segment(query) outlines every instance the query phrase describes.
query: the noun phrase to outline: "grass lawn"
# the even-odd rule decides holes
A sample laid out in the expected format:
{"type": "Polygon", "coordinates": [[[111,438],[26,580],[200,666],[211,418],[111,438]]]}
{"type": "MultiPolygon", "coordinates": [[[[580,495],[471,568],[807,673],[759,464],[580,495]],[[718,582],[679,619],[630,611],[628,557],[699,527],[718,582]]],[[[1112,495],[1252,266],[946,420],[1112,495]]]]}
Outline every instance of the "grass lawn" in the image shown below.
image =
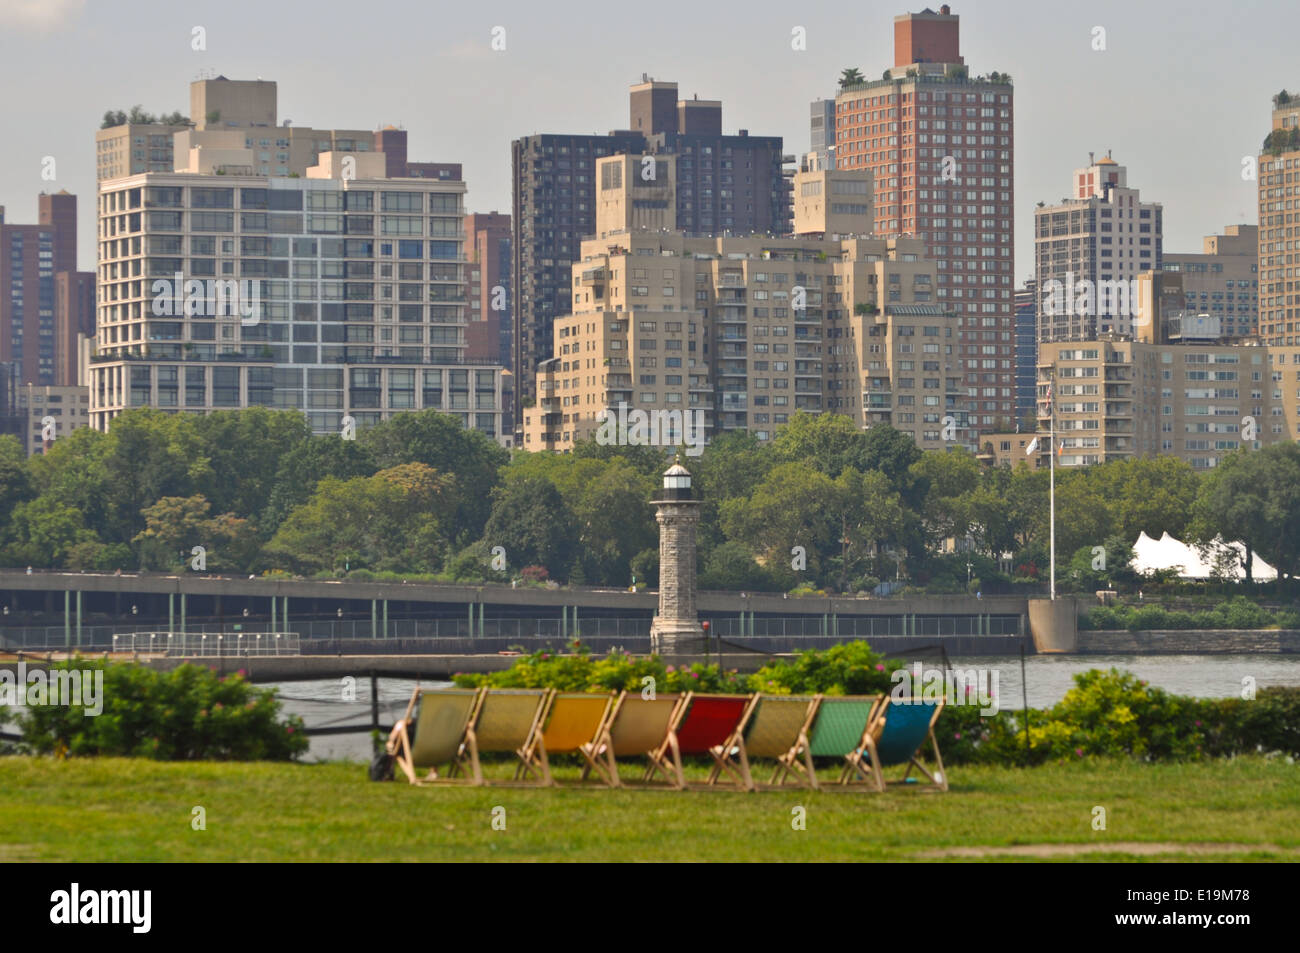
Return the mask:
{"type": "MultiPolygon", "coordinates": [[[[370,783],[361,764],[167,763],[139,760],[0,757],[0,860],[115,861],[665,860],[724,861],[995,859],[1300,860],[1300,766],[1259,758],[1191,764],[1148,765],[1124,761],[1081,762],[1026,769],[957,766],[946,794],[892,788],[888,793],[726,792],[417,788],[401,783],[370,783]],[[1093,831],[1093,806],[1106,808],[1106,831],[1093,831]],[[192,830],[192,808],[206,811],[206,831],[192,830]],[[806,808],[806,830],[792,829],[794,807],[806,808]],[[504,807],[506,830],[492,829],[493,808],[504,807]]],[[[574,777],[574,769],[561,767],[558,777],[574,777]]]]}

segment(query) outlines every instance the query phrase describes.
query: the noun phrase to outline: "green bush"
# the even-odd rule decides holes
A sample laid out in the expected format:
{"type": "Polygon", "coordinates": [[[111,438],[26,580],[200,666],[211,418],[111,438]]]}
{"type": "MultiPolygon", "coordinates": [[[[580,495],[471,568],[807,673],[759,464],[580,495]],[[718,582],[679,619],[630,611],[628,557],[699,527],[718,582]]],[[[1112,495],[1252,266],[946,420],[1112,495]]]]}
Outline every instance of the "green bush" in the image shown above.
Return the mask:
{"type": "Polygon", "coordinates": [[[1153,688],[1129,672],[1092,670],[1074,675],[1075,685],[1055,707],[1029,711],[1028,747],[1025,738],[1025,713],[1004,711],[982,718],[976,706],[947,706],[935,730],[946,763],[1032,764],[1089,757],[1130,757],[1145,760],[1174,761],[1275,751],[1291,757],[1300,757],[1300,688],[1272,687],[1261,689],[1254,700],[1186,698],[1153,688]]]}
{"type": "Polygon", "coordinates": [[[748,679],[749,690],[778,694],[809,694],[848,695],[888,693],[894,685],[889,674],[904,665],[900,660],[885,660],[884,655],[874,652],[865,641],[838,644],[826,650],[805,650],[792,662],[775,658],[748,679]]]}
{"type": "Polygon", "coordinates": [[[273,689],[256,688],[241,675],[219,676],[206,667],[185,664],[167,673],[134,664],[78,659],[52,664],[51,670],[80,670],[83,674],[103,670],[102,713],[89,717],[80,706],[31,706],[18,718],[26,747],[38,754],[94,755],[144,757],[166,760],[293,760],[307,750],[308,742],[302,720],[295,715],[280,719],[280,704],[273,689]]]}
{"type": "Polygon", "coordinates": [[[1137,606],[1125,605],[1093,608],[1081,614],[1078,627],[1084,630],[1122,630],[1137,631],[1152,630],[1300,628],[1300,613],[1290,609],[1270,610],[1243,596],[1235,596],[1210,608],[1197,611],[1170,610],[1158,604],[1137,606]]]}

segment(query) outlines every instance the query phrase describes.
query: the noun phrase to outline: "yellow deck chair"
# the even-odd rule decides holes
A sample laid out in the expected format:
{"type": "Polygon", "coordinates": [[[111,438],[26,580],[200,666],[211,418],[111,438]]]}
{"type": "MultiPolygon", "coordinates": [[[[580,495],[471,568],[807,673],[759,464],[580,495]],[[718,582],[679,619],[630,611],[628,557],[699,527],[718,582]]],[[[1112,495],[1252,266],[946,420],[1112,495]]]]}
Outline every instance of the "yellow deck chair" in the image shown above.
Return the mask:
{"type": "Polygon", "coordinates": [[[815,779],[808,739],[810,729],[822,699],[822,695],[806,696],[769,695],[760,693],[755,699],[748,719],[722,746],[713,752],[716,763],[708,779],[709,784],[716,784],[724,770],[738,776],[745,790],[757,791],[761,786],[753,780],[751,760],[756,759],[771,759],[777,762],[770,782],[766,787],[776,786],[777,779],[788,775],[812,785],[807,779],[815,779]],[[802,758],[807,774],[789,771],[785,766],[802,758]]]}
{"type": "Polygon", "coordinates": [[[581,747],[579,751],[587,762],[582,774],[585,780],[593,770],[609,787],[620,787],[624,785],[619,776],[617,761],[619,757],[643,756],[651,759],[655,751],[665,742],[683,696],[677,693],[662,694],[650,699],[643,698],[640,693],[623,691],[615,703],[596,742],[581,747]]]}
{"type": "Polygon", "coordinates": [[[474,785],[486,785],[481,769],[480,755],[484,753],[513,753],[521,762],[515,776],[516,781],[532,776],[532,783],[550,784],[549,770],[544,761],[539,765],[530,764],[524,755],[541,729],[541,724],[551,693],[548,689],[484,689],[466,730],[464,747],[460,758],[463,770],[467,770],[474,785]]]}
{"type": "Polygon", "coordinates": [[[403,717],[392,729],[386,749],[413,784],[467,782],[465,778],[455,778],[459,768],[467,727],[479,701],[480,691],[459,689],[423,690],[416,686],[403,717]],[[439,776],[438,768],[441,764],[449,766],[445,776],[439,776]],[[428,769],[424,777],[417,777],[417,769],[428,769]]]}
{"type": "Polygon", "coordinates": [[[543,730],[535,734],[532,742],[526,747],[516,774],[520,776],[528,764],[549,779],[549,785],[556,783],[550,774],[549,755],[577,753],[585,746],[596,743],[616,696],[611,692],[600,694],[556,691],[552,693],[543,722],[543,730]]]}

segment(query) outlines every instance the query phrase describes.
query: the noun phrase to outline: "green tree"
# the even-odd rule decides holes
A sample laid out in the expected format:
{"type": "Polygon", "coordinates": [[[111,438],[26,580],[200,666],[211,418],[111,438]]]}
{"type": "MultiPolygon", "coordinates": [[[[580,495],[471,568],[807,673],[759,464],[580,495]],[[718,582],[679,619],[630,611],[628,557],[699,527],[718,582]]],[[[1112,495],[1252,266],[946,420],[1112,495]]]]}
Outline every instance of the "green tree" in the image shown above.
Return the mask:
{"type": "Polygon", "coordinates": [[[78,544],[96,541],[94,532],[87,528],[81,513],[73,507],[62,504],[47,496],[16,504],[10,522],[10,542],[6,549],[5,562],[10,565],[30,565],[41,568],[57,568],[61,566],[68,551],[78,544]]]}
{"type": "Polygon", "coordinates": [[[553,578],[567,579],[577,553],[578,526],[575,518],[554,484],[545,479],[531,477],[506,482],[492,491],[491,510],[482,539],[489,547],[504,546],[508,566],[520,568],[536,565],[545,567],[553,578]]]}
{"type": "Polygon", "coordinates": [[[1300,445],[1282,442],[1259,450],[1240,450],[1223,458],[1203,479],[1190,526],[1192,538],[1200,542],[1208,542],[1219,536],[1226,542],[1241,541],[1247,551],[1242,563],[1248,581],[1253,579],[1252,550],[1281,573],[1294,576],[1300,568],[1300,445]]]}
{"type": "Polygon", "coordinates": [[[264,558],[273,566],[308,572],[364,568],[381,571],[432,572],[441,568],[447,556],[454,517],[460,502],[456,478],[422,464],[403,464],[368,476],[343,480],[327,476],[319,482],[309,501],[289,514],[265,549],[264,558]]]}
{"type": "Polygon", "coordinates": [[[34,488],[28,475],[25,463],[25,456],[21,442],[13,435],[3,434],[0,438],[0,540],[4,537],[5,523],[16,505],[31,498],[34,494],[34,488]]]}
{"type": "Polygon", "coordinates": [[[165,497],[143,510],[145,528],[132,541],[139,549],[143,568],[177,571],[186,568],[192,558],[194,546],[204,547],[207,570],[247,570],[253,563],[259,547],[254,528],[250,522],[231,513],[210,517],[211,504],[201,494],[188,497],[165,497]]]}
{"type": "Polygon", "coordinates": [[[372,476],[378,470],[369,451],[356,440],[343,440],[339,434],[314,436],[288,450],[279,460],[274,483],[258,523],[265,537],[272,536],[292,510],[304,504],[310,499],[320,480],[329,477],[345,481],[353,478],[372,476]]]}
{"type": "Polygon", "coordinates": [[[822,557],[838,549],[842,495],[831,478],[806,463],[781,463],[772,470],[749,498],[733,498],[724,502],[721,508],[722,527],[728,539],[741,542],[767,567],[790,566],[793,546],[804,547],[808,572],[815,576],[820,574],[822,557]]]}
{"type": "Polygon", "coordinates": [[[209,471],[203,485],[204,494],[217,512],[232,512],[252,518],[264,509],[276,483],[283,458],[313,439],[306,416],[296,411],[273,410],[263,407],[251,407],[243,410],[219,411],[194,419],[195,432],[208,462],[209,471]]]}
{"type": "Polygon", "coordinates": [[[442,473],[454,473],[460,486],[471,490],[460,497],[453,527],[456,540],[463,542],[480,535],[491,508],[490,494],[498,481],[498,472],[509,460],[509,453],[479,431],[465,429],[458,417],[430,410],[395,415],[389,420],[359,433],[358,438],[380,468],[389,468],[405,463],[422,463],[442,473]]]}

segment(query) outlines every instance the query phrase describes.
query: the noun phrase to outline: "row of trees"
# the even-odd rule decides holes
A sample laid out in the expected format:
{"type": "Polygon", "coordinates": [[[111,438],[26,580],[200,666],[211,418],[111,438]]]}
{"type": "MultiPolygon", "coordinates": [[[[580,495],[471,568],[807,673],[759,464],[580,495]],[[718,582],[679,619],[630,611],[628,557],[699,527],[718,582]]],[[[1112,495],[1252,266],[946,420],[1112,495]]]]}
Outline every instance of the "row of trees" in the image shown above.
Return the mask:
{"type": "MultiPolygon", "coordinates": [[[[364,570],[467,580],[505,580],[519,575],[596,585],[656,584],[658,567],[657,529],[650,505],[668,459],[661,448],[580,445],[572,455],[513,453],[437,412],[406,413],[348,439],[312,435],[302,414],[255,408],[193,417],[140,408],[116,419],[109,434],[83,429],[61,438],[43,455],[25,459],[15,438],[0,438],[0,562],[7,566],[172,570],[194,567],[194,547],[202,546],[207,571],[282,571],[306,575],[364,570]]],[[[846,416],[798,414],[767,444],[739,431],[721,435],[689,466],[703,503],[699,538],[700,581],[703,588],[787,590],[802,586],[861,592],[893,577],[936,592],[1045,582],[1048,553],[1048,473],[1026,468],[988,469],[966,452],[921,452],[911,439],[885,426],[862,432],[846,416]]],[[[1204,476],[1171,457],[1119,461],[1057,475],[1058,583],[1065,589],[1142,585],[1131,568],[1131,545],[1140,532],[1194,540],[1237,539],[1288,575],[1300,568],[1300,446],[1285,444],[1232,456],[1204,476]]]]}

